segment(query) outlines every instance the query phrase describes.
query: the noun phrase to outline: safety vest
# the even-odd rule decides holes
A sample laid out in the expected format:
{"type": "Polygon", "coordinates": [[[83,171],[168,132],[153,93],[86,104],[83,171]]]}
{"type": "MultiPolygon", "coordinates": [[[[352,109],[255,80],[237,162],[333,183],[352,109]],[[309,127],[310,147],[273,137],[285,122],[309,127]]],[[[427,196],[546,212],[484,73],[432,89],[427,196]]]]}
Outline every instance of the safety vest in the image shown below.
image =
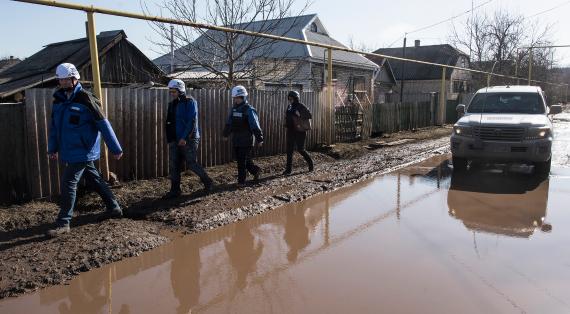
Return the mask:
{"type": "Polygon", "coordinates": [[[250,131],[248,116],[248,112],[249,106],[246,102],[240,106],[232,109],[232,115],[231,124],[232,132],[239,132],[250,131]]]}

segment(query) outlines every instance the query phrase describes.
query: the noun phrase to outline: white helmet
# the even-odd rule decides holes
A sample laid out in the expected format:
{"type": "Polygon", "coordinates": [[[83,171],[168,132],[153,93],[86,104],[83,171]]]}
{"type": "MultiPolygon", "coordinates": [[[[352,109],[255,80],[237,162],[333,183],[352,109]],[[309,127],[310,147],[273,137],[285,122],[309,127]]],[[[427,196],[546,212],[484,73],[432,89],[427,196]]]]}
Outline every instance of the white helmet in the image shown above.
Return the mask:
{"type": "Polygon", "coordinates": [[[240,85],[233,87],[231,93],[232,98],[235,97],[244,97],[248,96],[248,93],[245,87],[240,85]]]}
{"type": "Polygon", "coordinates": [[[80,79],[80,75],[78,71],[74,65],[70,63],[63,63],[59,65],[58,65],[56,69],[56,78],[59,79],[64,79],[73,77],[77,79],[78,80],[80,79]]]}
{"type": "Polygon", "coordinates": [[[182,80],[178,79],[173,79],[169,81],[168,86],[169,89],[177,89],[179,92],[184,93],[186,92],[185,84],[182,80]]]}

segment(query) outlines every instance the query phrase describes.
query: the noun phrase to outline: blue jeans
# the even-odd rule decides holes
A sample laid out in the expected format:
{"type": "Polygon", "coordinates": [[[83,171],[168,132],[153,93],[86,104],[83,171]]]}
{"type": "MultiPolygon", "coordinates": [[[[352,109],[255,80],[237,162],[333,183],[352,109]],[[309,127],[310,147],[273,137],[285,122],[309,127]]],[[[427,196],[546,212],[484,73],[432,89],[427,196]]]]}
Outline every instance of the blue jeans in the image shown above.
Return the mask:
{"type": "Polygon", "coordinates": [[[66,164],[61,183],[61,203],[60,211],[58,215],[57,222],[61,226],[70,224],[72,218],[76,197],[77,186],[83,174],[84,174],[88,184],[92,185],[103,200],[108,211],[120,209],[120,207],[108,185],[101,176],[93,161],[88,162],[70,163],[66,164]]]}
{"type": "Polygon", "coordinates": [[[188,168],[196,174],[204,184],[209,183],[212,181],[203,168],[197,161],[197,151],[200,139],[190,139],[185,146],[178,146],[178,143],[169,143],[169,172],[171,183],[171,191],[180,191],[181,175],[181,164],[185,161],[188,168]]]}

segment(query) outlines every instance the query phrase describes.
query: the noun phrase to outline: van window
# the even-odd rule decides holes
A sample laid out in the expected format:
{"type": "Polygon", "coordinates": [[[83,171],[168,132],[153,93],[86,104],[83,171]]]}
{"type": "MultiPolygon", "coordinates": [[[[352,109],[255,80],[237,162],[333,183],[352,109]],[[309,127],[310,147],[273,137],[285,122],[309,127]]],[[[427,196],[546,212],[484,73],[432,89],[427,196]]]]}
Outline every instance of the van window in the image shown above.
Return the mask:
{"type": "Polygon", "coordinates": [[[474,97],[467,109],[468,113],[501,113],[532,114],[545,114],[545,109],[542,97],[537,93],[480,93],[474,97]]]}

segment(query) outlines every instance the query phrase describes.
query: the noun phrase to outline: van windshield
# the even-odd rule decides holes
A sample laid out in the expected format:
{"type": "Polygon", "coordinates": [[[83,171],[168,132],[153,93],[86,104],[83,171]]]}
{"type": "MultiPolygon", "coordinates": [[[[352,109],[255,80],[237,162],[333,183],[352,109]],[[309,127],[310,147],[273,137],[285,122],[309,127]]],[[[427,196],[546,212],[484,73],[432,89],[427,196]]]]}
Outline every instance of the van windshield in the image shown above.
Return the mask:
{"type": "Polygon", "coordinates": [[[512,93],[483,93],[475,95],[467,109],[468,113],[501,113],[534,114],[542,114],[546,112],[542,98],[538,93],[512,93]]]}

